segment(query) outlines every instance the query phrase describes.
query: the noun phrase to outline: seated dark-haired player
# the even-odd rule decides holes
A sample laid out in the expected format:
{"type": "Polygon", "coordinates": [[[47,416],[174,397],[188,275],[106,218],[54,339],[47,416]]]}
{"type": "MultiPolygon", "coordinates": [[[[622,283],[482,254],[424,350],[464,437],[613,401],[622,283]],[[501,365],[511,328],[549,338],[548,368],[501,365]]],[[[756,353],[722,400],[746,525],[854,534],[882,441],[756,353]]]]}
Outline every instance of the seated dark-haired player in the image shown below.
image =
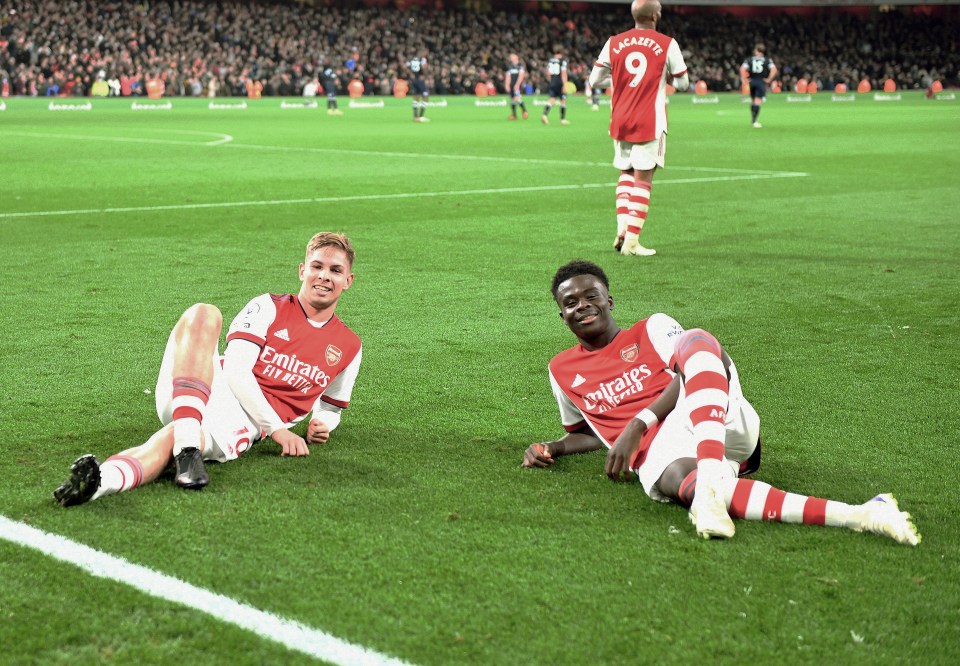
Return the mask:
{"type": "Polygon", "coordinates": [[[785,492],[759,481],[742,477],[760,468],[759,416],[743,395],[735,365],[714,337],[702,329],[685,330],[667,314],[656,313],[623,331],[613,319],[608,277],[597,264],[575,260],[561,267],[554,276],[552,292],[564,322],[577,338],[579,344],[556,355],[549,364],[550,381],[567,434],[559,440],[532,444],[524,453],[523,467],[548,467],[560,456],[607,448],[606,474],[616,480],[629,471],[636,474],[650,498],[688,507],[699,536],[729,538],[736,533],[732,518],[835,526],[887,536],[903,544],[917,545],[921,539],[910,518],[887,493],[858,506],[785,492]]]}

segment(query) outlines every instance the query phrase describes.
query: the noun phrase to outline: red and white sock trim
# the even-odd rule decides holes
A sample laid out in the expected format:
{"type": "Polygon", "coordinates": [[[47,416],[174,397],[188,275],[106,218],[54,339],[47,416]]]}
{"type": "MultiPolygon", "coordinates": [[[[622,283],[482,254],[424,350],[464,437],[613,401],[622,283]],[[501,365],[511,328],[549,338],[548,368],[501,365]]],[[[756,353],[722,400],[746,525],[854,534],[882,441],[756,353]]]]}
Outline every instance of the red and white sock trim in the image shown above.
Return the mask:
{"type": "Polygon", "coordinates": [[[623,233],[631,222],[632,218],[630,211],[630,198],[634,183],[634,177],[629,174],[625,174],[621,173],[616,189],[616,210],[618,225],[618,234],[623,233]]]}
{"type": "Polygon", "coordinates": [[[183,448],[192,447],[202,448],[202,434],[201,427],[210,393],[210,386],[201,379],[190,377],[175,377],[173,381],[173,421],[174,439],[173,452],[176,456],[183,448]]]}
{"type": "Polygon", "coordinates": [[[685,402],[690,408],[690,417],[697,443],[697,461],[707,459],[723,460],[724,452],[726,410],[729,402],[729,383],[721,356],[721,347],[712,335],[700,329],[692,329],[679,336],[674,349],[674,358],[684,376],[685,402]]]}
{"type": "Polygon", "coordinates": [[[130,456],[114,455],[106,460],[101,467],[101,471],[104,466],[111,465],[115,466],[122,476],[123,479],[119,490],[124,491],[138,487],[142,483],[143,477],[143,468],[141,462],[137,459],[130,456]]]}
{"type": "Polygon", "coordinates": [[[630,224],[635,229],[630,229],[630,231],[638,234],[642,231],[649,209],[650,189],[647,183],[635,184],[630,190],[628,205],[630,215],[633,219],[630,224]]]}
{"type": "Polygon", "coordinates": [[[731,479],[727,499],[730,516],[738,519],[771,521],[797,524],[842,526],[846,524],[851,507],[844,503],[782,491],[763,482],[750,479],[731,479]]]}
{"type": "Polygon", "coordinates": [[[108,495],[133,489],[140,485],[143,480],[143,468],[141,463],[138,459],[128,456],[118,454],[110,457],[100,465],[100,486],[94,495],[93,499],[108,495]]]}
{"type": "Polygon", "coordinates": [[[210,396],[210,388],[208,384],[200,379],[188,377],[175,377],[173,381],[172,406],[173,410],[172,417],[174,421],[183,418],[192,418],[202,423],[205,408],[210,396]]]}

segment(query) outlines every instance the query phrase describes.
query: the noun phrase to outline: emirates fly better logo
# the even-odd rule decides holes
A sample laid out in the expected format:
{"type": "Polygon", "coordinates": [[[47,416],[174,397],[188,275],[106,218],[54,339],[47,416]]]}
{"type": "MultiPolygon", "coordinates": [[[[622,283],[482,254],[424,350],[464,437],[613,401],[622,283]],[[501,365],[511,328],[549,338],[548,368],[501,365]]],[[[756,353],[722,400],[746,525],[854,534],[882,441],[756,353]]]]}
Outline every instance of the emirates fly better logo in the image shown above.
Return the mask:
{"type": "MultiPolygon", "coordinates": [[[[631,368],[610,381],[600,383],[598,389],[583,395],[584,404],[587,410],[597,413],[603,413],[617,406],[628,396],[640,393],[644,388],[643,381],[650,377],[653,373],[645,363],[631,368]]],[[[627,348],[621,351],[622,355],[631,348],[627,348]]]]}

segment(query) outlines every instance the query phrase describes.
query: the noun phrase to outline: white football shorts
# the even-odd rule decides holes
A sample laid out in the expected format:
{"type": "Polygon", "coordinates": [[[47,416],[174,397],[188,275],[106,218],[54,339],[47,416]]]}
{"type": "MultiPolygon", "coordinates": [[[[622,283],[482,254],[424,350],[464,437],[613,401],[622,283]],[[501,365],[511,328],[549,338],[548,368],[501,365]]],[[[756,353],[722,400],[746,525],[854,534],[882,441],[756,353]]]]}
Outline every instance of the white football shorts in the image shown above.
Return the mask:
{"type": "Polygon", "coordinates": [[[636,169],[651,170],[657,167],[664,167],[666,132],[663,132],[658,139],[644,143],[636,144],[625,141],[614,140],[614,155],[613,166],[620,170],[636,169]]]}
{"type": "MultiPolygon", "coordinates": [[[[260,430],[249,418],[231,391],[222,370],[221,357],[217,353],[212,357],[213,377],[210,396],[206,408],[202,426],[205,437],[202,456],[205,461],[224,462],[235,459],[250,448],[254,442],[262,437],[260,430]]],[[[157,412],[162,424],[167,426],[172,420],[173,365],[174,355],[173,333],[171,332],[165,350],[158,376],[155,394],[157,412]]]]}
{"type": "MultiPolygon", "coordinates": [[[[682,386],[676,407],[666,418],[650,445],[645,458],[638,470],[634,470],[648,495],[655,500],[665,502],[669,500],[656,489],[655,485],[667,467],[676,460],[689,457],[696,458],[697,444],[685,399],[685,393],[682,386]]],[[[729,403],[726,416],[725,459],[730,465],[734,477],[739,473],[740,464],[748,459],[755,450],[759,437],[760,419],[754,408],[743,396],[736,368],[732,366],[729,387],[729,403]]]]}

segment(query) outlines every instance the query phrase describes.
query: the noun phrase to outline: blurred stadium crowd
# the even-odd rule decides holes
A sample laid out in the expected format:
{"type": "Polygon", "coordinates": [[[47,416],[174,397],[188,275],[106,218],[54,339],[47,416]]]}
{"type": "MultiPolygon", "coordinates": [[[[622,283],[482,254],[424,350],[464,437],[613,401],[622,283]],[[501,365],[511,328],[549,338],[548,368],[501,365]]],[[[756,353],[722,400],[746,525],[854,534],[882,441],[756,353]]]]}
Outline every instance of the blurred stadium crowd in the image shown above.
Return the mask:
{"type": "MultiPolygon", "coordinates": [[[[441,0],[428,7],[397,8],[381,1],[377,7],[333,0],[324,4],[274,0],[202,2],[193,0],[112,0],[98,3],[91,0],[7,0],[0,10],[0,75],[7,95],[85,95],[110,89],[112,94],[144,94],[148,79],[162,79],[166,95],[244,96],[250,82],[258,81],[264,95],[296,96],[328,66],[338,72],[341,92],[353,80],[361,80],[366,95],[391,94],[396,78],[407,78],[405,63],[420,52],[429,60],[428,83],[435,94],[472,93],[477,83],[492,82],[502,92],[502,77],[510,52],[518,52],[528,71],[530,93],[545,87],[545,64],[557,45],[567,56],[570,78],[581,91],[594,59],[607,37],[632,26],[627,6],[552,3],[546,10],[531,2],[491,6],[486,0],[441,0]]],[[[960,86],[960,24],[954,11],[947,18],[897,11],[856,14],[828,10],[811,17],[781,13],[751,18],[668,7],[659,28],[678,39],[694,80],[703,79],[714,92],[740,89],[738,67],[757,41],[763,41],[779,69],[783,88],[788,91],[801,76],[826,90],[841,82],[855,89],[860,79],[869,79],[876,90],[890,77],[902,88],[927,88],[934,79],[948,86],[960,86]]]]}

